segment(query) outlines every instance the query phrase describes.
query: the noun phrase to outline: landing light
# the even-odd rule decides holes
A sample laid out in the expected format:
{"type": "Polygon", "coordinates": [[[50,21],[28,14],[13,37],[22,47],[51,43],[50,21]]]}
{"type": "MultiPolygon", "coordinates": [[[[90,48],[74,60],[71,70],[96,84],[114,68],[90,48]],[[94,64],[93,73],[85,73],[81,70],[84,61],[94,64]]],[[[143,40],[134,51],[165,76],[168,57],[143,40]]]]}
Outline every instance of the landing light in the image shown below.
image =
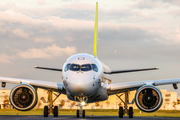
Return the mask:
{"type": "Polygon", "coordinates": [[[85,103],[84,101],[80,103],[82,104],[80,105],[83,105],[84,107],[85,103]]]}

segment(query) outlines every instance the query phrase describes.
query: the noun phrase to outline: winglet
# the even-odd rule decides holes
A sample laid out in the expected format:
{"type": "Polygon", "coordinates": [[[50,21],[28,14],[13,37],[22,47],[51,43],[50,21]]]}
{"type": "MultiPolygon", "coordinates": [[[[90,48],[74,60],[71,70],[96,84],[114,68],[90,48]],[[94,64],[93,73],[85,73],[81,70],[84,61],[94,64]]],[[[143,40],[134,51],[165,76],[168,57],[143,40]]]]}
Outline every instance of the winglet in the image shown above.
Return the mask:
{"type": "Polygon", "coordinates": [[[98,2],[96,2],[96,8],[95,21],[95,25],[94,38],[94,52],[93,53],[94,57],[98,58],[97,57],[97,47],[98,33],[98,2]]]}

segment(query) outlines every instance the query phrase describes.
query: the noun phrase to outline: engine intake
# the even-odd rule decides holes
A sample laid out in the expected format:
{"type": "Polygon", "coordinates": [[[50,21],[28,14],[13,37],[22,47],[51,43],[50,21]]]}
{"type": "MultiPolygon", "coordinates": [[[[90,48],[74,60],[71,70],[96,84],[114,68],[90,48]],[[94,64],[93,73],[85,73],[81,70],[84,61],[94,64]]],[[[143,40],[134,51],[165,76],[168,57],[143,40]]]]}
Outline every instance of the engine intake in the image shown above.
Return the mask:
{"type": "Polygon", "coordinates": [[[18,85],[12,89],[10,94],[10,98],[9,98],[12,105],[12,106],[18,110],[22,111],[26,111],[31,109],[34,108],[37,103],[38,98],[37,93],[37,92],[31,85],[25,84],[20,84],[18,85]]]}
{"type": "Polygon", "coordinates": [[[141,89],[140,87],[136,93],[135,98],[135,102],[138,108],[143,111],[146,112],[153,112],[157,110],[161,107],[163,100],[161,92],[157,87],[150,85],[145,85],[141,87],[141,89]]]}

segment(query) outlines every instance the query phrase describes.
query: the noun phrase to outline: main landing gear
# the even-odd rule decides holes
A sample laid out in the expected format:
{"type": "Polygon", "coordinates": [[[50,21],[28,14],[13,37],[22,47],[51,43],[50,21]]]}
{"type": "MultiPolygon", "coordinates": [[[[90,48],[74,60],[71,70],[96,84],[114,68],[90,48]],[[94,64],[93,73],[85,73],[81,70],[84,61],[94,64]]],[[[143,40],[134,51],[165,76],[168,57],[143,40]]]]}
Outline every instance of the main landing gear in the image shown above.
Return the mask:
{"type": "Polygon", "coordinates": [[[80,108],[80,110],[77,110],[76,116],[77,116],[78,119],[81,114],[84,119],[85,117],[85,110],[82,110],[82,109],[85,105],[88,99],[87,97],[83,96],[75,96],[75,99],[78,99],[80,102],[77,106],[81,107],[80,108]]]}
{"type": "Polygon", "coordinates": [[[123,118],[123,115],[127,114],[128,116],[129,114],[129,118],[133,118],[133,107],[129,107],[129,110],[128,108],[128,104],[132,104],[134,103],[134,99],[131,103],[129,103],[129,93],[128,92],[130,91],[126,90],[124,93],[125,94],[125,98],[124,102],[121,98],[121,97],[123,94],[123,93],[119,95],[118,96],[118,92],[116,95],[120,100],[121,101],[124,103],[124,110],[123,107],[119,107],[119,118],[123,118]]]}
{"type": "Polygon", "coordinates": [[[52,113],[53,115],[54,113],[54,117],[58,117],[58,106],[53,106],[53,102],[62,94],[60,92],[58,95],[54,93],[54,94],[56,97],[53,101],[53,91],[54,90],[50,89],[48,91],[48,102],[50,105],[49,109],[48,106],[44,106],[44,117],[48,117],[48,114],[52,113]]]}

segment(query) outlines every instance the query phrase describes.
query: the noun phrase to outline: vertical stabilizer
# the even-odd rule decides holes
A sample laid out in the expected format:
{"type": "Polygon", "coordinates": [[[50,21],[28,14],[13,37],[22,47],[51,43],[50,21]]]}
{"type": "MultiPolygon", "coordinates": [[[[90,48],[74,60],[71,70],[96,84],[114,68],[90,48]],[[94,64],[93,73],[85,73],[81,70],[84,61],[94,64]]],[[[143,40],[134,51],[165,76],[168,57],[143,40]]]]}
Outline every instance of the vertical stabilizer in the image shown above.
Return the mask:
{"type": "Polygon", "coordinates": [[[98,2],[96,2],[96,8],[95,21],[95,25],[94,38],[94,52],[93,53],[94,57],[98,58],[97,57],[97,49],[98,35],[98,2]]]}

